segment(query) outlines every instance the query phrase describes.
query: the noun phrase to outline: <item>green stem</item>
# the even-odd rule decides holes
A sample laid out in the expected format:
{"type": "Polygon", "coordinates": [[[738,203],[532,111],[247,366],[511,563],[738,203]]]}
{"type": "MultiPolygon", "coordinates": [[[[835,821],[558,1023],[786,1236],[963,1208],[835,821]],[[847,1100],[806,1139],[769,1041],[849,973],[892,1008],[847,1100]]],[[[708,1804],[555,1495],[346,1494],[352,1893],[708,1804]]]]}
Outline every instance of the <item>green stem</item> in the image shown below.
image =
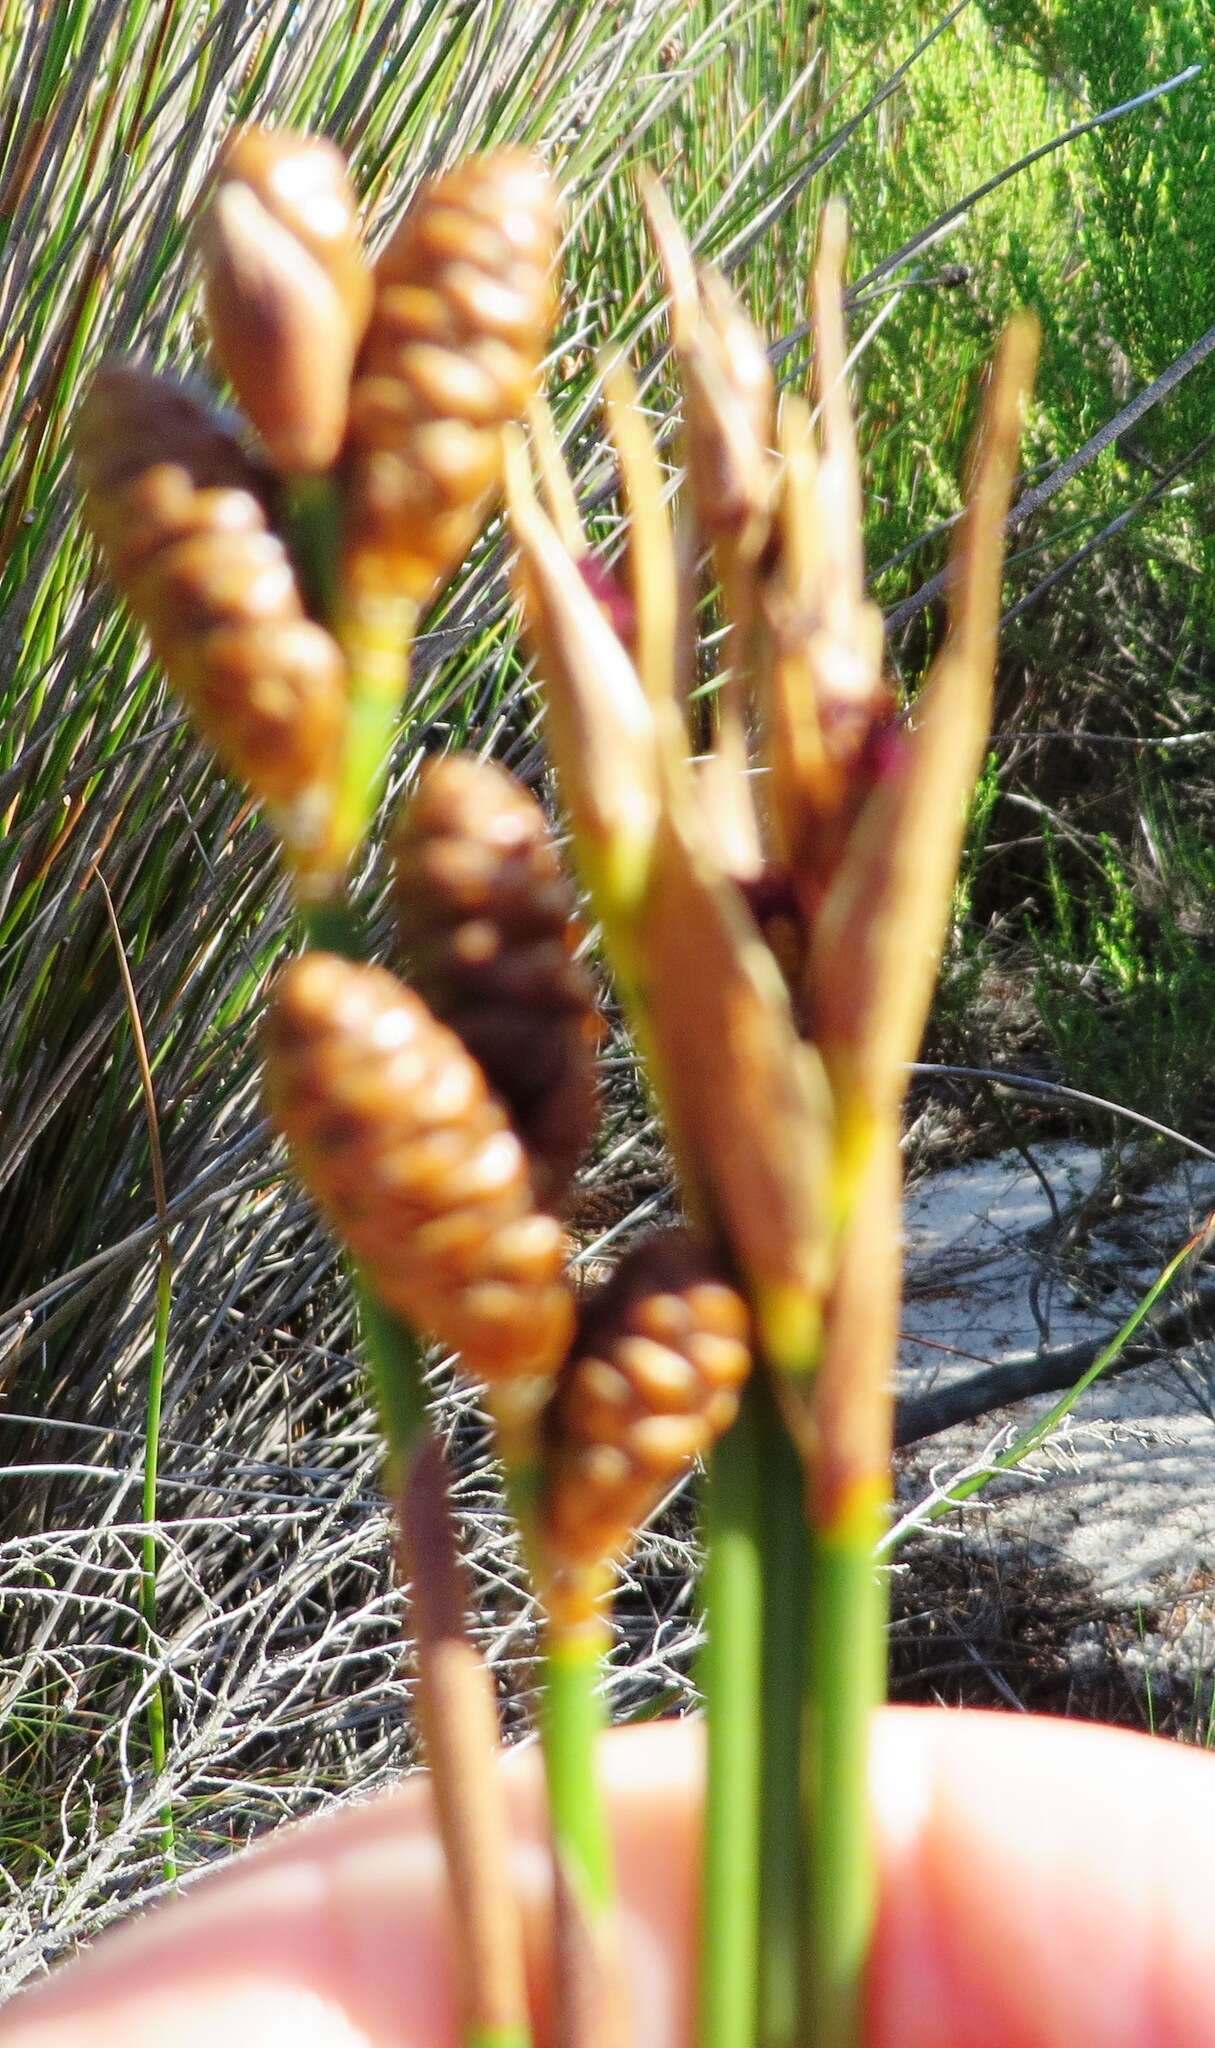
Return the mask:
{"type": "Polygon", "coordinates": [[[764,1509],[763,1435],[759,1393],[753,1382],[744,1395],[739,1417],[711,1454],[705,1497],[706,1559],[703,1592],[708,1637],[701,1661],[701,1683],[706,1703],[708,1745],[699,1996],[699,2048],[754,2048],[757,2027],[761,1809],[763,1564],[760,1534],[764,1509]]]}
{"type": "Polygon", "coordinates": [[[333,619],[333,629],[346,657],[349,670],[349,694],[345,746],[330,832],[329,864],[333,873],[343,873],[368,831],[385,783],[393,739],[408,686],[413,636],[417,621],[417,607],[408,599],[362,593],[349,597],[333,619]]]}
{"type": "Polygon", "coordinates": [[[310,949],[338,953],[351,960],[360,961],[366,958],[366,949],[359,919],[350,903],[343,897],[300,902],[296,907],[310,949]]]}
{"type": "Polygon", "coordinates": [[[597,1793],[596,1746],[607,1720],[599,1679],[605,1631],[597,1621],[583,1628],[551,1632],[545,1651],[542,1730],[552,1831],[562,1877],[589,1924],[595,1926],[612,1907],[614,1889],[610,1843],[603,1805],[597,1793]]]}
{"type": "Polygon", "coordinates": [[[756,1388],[761,1413],[764,1510],[761,1530],[763,1586],[763,1734],[761,1883],[759,1973],[759,2041],[762,2048],[793,2048],[800,2040],[806,1885],[805,1843],[799,1794],[809,1587],[809,1552],[804,1510],[804,1476],[800,1457],[767,1385],[756,1388]]]}
{"type": "MultiPolygon", "coordinates": [[[[144,1653],[153,1656],[157,1637],[158,1546],[154,1527],[157,1518],[160,1433],[172,1294],[171,1261],[167,1244],[162,1242],[159,1262],[153,1344],[149,1370],[145,1427],[145,1455],[142,1500],[144,1531],[141,1544],[140,1601],[144,1653]]],[[[160,1779],[166,1768],[168,1716],[164,1677],[157,1679],[147,1701],[146,1726],[154,1774],[160,1779]]],[[[175,1883],[178,1874],[175,1827],[171,1804],[167,1800],[160,1810],[162,1867],[166,1882],[175,1883]]]]}
{"type": "Polygon", "coordinates": [[[337,608],[342,519],[342,501],[339,487],[330,475],[293,478],[287,487],[286,512],[292,555],[313,616],[319,619],[332,619],[337,608]]]}
{"type": "Polygon", "coordinates": [[[356,1268],[353,1277],[367,1371],[387,1451],[389,1471],[385,1481],[392,1497],[403,1479],[410,1459],[429,1425],[421,1373],[422,1348],[413,1328],[381,1306],[356,1268]]]}
{"type": "Polygon", "coordinates": [[[869,1744],[873,1713],[884,1697],[886,1666],[887,1580],[875,1564],[875,1549],[883,1527],[882,1504],[875,1491],[870,1506],[853,1512],[844,1524],[812,1532],[808,1654],[805,1791],[810,1882],[807,1954],[807,2040],[815,2048],[861,2048],[864,1975],[875,1918],[877,1885],[869,1801],[869,1744]]]}

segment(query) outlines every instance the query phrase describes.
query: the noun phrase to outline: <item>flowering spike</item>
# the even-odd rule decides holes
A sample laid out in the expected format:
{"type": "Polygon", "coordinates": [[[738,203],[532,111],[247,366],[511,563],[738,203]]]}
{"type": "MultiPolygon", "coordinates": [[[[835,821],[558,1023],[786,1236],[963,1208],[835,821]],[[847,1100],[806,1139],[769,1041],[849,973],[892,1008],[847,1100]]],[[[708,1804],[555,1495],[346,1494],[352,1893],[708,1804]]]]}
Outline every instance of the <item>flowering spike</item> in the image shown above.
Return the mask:
{"type": "Polygon", "coordinates": [[[221,161],[214,193],[201,219],[197,239],[203,262],[207,316],[216,357],[257,429],[274,465],[285,473],[325,470],[338,455],[345,431],[351,373],[370,310],[371,280],[358,225],[356,202],[341,153],[322,138],[249,127],[238,132],[221,161]]]}
{"type": "Polygon", "coordinates": [[[476,1058],[523,1139],[538,1200],[557,1208],[595,1127],[597,1108],[595,1058],[598,1024],[591,984],[574,955],[578,934],[573,898],[541,807],[514,777],[490,762],[459,754],[426,762],[414,793],[399,815],[393,838],[394,878],[399,927],[412,983],[476,1058]]]}
{"type": "Polygon", "coordinates": [[[705,1251],[686,1231],[669,1231],[645,1240],[626,1256],[612,1278],[589,1303],[545,1415],[540,1544],[551,1576],[547,1596],[557,1623],[576,1622],[593,1605],[611,1559],[626,1551],[635,1532],[668,1491],[732,1423],[751,1364],[749,1313],[741,1296],[719,1277],[705,1251]]]}
{"type": "Polygon", "coordinates": [[[259,474],[213,415],[172,379],[116,360],[100,367],[75,425],[76,454],[85,488],[85,508],[116,582],[147,631],[156,655],[225,766],[267,804],[297,871],[309,875],[321,840],[346,710],[345,671],[339,650],[329,635],[307,618],[287,550],[267,525],[259,474]]]}
{"type": "Polygon", "coordinates": [[[384,1305],[460,1351],[466,1369],[495,1387],[544,1380],[564,1354],[574,1321],[560,1226],[536,1207],[523,1150],[477,1066],[456,1036],[433,1017],[422,1000],[384,969],[314,952],[291,964],[279,979],[267,1031],[267,1093],[271,1116],[288,1141],[299,1174],[384,1305]]]}
{"type": "Polygon", "coordinates": [[[353,584],[397,588],[419,606],[431,599],[467,551],[501,477],[501,428],[524,417],[555,308],[552,275],[558,224],[555,188],[547,168],[527,151],[505,149],[471,159],[424,185],[376,265],[374,310],[350,400],[348,577],[353,584]]]}

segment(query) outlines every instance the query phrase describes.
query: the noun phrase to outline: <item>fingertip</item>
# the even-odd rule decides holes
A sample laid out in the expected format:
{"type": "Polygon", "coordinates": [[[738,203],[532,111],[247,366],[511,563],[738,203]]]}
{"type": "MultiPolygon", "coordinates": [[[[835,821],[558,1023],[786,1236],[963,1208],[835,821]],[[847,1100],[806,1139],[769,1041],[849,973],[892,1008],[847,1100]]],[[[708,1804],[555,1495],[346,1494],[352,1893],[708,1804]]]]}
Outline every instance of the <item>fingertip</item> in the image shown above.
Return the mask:
{"type": "Polygon", "coordinates": [[[1205,1755],[1126,1731],[1035,1718],[912,1710],[886,1713],[876,1731],[874,1782],[883,1860],[883,1902],[870,1979],[870,2048],[940,2048],[956,2041],[983,2041],[987,2048],[1050,2048],[1080,2040],[1100,2041],[1104,2048],[1196,2048],[1215,2039],[1215,1990],[1210,1971],[1210,1899],[1215,1893],[1215,1767],[1205,1755]]]}

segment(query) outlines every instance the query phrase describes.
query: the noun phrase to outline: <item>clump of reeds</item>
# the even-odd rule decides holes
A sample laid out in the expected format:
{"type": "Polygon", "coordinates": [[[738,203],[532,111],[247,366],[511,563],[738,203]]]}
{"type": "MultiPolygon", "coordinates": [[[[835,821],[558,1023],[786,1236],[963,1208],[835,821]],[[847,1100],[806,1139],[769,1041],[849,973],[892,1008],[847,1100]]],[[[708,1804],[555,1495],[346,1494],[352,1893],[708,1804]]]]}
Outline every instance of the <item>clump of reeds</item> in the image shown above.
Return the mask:
{"type": "Polygon", "coordinates": [[[700,2030],[706,2048],[855,2043],[874,1892],[863,1787],[868,1717],[883,1688],[883,1604],[873,1556],[887,1501],[898,1256],[898,1109],[946,931],[965,809],[988,732],[1005,503],[1034,343],[1027,326],[1011,328],[993,373],[951,585],[951,632],[932,676],[909,708],[884,675],[881,619],[864,593],[859,469],[845,374],[842,216],[827,210],[813,281],[817,406],[776,394],[764,346],[721,275],[697,267],[657,186],[645,198],[668,282],[689,489],[677,537],[663,468],[625,365],[605,366],[607,419],[630,521],[625,586],[591,556],[537,385],[555,301],[556,194],[544,165],[515,149],[480,155],[429,181],[372,267],[340,156],[307,136],[244,130],[226,153],[198,240],[214,351],[252,428],[234,434],[202,397],[126,363],[96,379],[76,437],[87,508],[114,575],[199,726],[277,826],[308,949],[279,979],[266,1032],[268,1104],[299,1172],[351,1261],[414,1605],[420,1713],[457,1911],[467,2038],[479,2048],[518,2048],[528,2028],[502,1806],[495,1790],[493,1689],[469,1642],[440,1451],[429,1428],[419,1362],[437,1338],[484,1387],[546,1623],[543,1724],[553,1826],[559,2019],[566,2042],[624,2041],[630,2028],[614,1943],[610,1852],[595,1781],[599,1670],[613,1570],[642,1520],[704,1456],[709,1747],[700,2030]],[[524,630],[539,659],[549,746],[582,880],[661,1107],[679,1171],[688,1228],[642,1239],[607,1284],[575,1299],[560,1211],[596,1121],[594,996],[578,959],[573,897],[540,807],[510,776],[472,757],[429,763],[392,834],[401,954],[393,967],[367,960],[349,886],[407,701],[410,648],[421,612],[458,565],[505,483],[524,630]],[[704,548],[730,630],[706,732],[689,727],[696,542],[704,548]]]}

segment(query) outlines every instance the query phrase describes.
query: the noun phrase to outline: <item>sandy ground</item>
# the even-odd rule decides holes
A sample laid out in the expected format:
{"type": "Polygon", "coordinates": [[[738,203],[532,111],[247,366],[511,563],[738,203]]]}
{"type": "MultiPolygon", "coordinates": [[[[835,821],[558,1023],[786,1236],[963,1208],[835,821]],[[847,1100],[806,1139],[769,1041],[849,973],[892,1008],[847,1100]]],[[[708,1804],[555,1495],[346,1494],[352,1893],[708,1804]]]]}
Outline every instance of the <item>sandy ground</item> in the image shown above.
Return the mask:
{"type": "MultiPolygon", "coordinates": [[[[1114,1333],[1169,1257],[1215,1205],[1215,1167],[1197,1159],[1144,1189],[1101,1203],[1098,1227],[1075,1229],[1076,1206],[1100,1184],[1106,1162],[1095,1149],[1057,1143],[933,1174],[908,1191],[906,1284],[901,1389],[914,1394],[973,1374],[989,1363],[1114,1333]]],[[[1054,1438],[1012,1476],[999,1479],[965,1515],[963,1541],[1025,1544],[1090,1574],[1098,1599],[1122,1609],[1143,1607],[1141,1653],[1145,1661],[1208,1670],[1215,1657],[1215,1344],[1207,1341],[1093,1386],[1054,1438]]],[[[908,1513],[938,1485],[1003,1445],[1058,1398],[1050,1395],[951,1430],[902,1454],[899,1511],[908,1513]]]]}

